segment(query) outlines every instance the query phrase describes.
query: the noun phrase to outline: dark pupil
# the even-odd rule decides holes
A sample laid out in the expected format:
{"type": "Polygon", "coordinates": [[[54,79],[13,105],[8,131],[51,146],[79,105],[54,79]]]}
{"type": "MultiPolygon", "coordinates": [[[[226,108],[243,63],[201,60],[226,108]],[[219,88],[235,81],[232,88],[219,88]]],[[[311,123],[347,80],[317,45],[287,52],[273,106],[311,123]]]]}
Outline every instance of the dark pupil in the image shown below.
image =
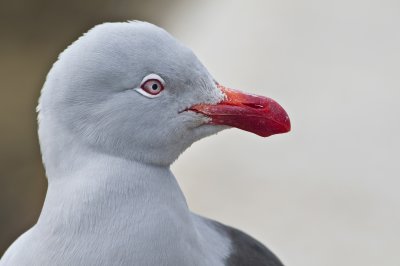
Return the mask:
{"type": "Polygon", "coordinates": [[[153,85],[152,83],[152,88],[153,90],[157,90],[158,89],[158,85],[154,83],[153,85]]]}

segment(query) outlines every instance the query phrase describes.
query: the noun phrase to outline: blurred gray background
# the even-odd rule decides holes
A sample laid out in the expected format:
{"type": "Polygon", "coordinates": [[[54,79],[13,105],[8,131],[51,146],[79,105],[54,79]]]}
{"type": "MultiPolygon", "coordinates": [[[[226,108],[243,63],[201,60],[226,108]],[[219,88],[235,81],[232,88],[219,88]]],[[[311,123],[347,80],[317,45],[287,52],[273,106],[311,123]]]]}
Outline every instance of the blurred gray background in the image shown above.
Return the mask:
{"type": "Polygon", "coordinates": [[[161,26],[192,48],[219,82],[230,87],[265,95],[275,99],[283,105],[291,117],[293,132],[265,139],[235,129],[228,130],[194,144],[172,167],[193,211],[242,229],[262,241],[278,254],[287,265],[310,266],[364,265],[400,265],[400,103],[400,2],[396,0],[278,1],[267,0],[239,1],[188,1],[100,0],[96,1],[34,0],[0,1],[0,256],[12,241],[37,220],[46,191],[46,181],[38,147],[35,105],[46,74],[59,53],[69,44],[94,25],[105,21],[146,20],[161,26]]]}

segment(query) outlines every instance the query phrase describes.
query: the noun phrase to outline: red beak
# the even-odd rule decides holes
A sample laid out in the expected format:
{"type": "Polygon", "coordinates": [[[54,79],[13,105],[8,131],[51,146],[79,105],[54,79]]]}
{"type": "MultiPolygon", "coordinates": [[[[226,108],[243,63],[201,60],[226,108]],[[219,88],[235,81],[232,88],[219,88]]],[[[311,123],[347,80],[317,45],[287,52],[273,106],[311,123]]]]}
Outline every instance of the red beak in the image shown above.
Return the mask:
{"type": "Polygon", "coordinates": [[[254,133],[263,137],[267,137],[271,135],[289,132],[291,127],[289,118],[285,110],[276,102],[269,98],[261,96],[246,94],[242,92],[227,88],[218,84],[217,87],[226,95],[225,99],[217,104],[198,104],[191,107],[188,110],[203,114],[211,119],[209,123],[217,125],[225,125],[238,128],[247,131],[254,133]]]}

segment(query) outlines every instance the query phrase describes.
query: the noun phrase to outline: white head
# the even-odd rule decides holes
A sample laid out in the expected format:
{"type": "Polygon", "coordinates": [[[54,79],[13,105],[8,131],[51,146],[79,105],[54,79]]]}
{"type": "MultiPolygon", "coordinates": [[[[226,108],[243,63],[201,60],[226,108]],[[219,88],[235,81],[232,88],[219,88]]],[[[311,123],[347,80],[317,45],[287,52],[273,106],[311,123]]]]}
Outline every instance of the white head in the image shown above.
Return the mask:
{"type": "Polygon", "coordinates": [[[188,147],[196,140],[220,131],[228,125],[238,127],[265,136],[288,131],[290,126],[287,115],[279,105],[267,98],[241,94],[218,85],[210,74],[191,51],[162,29],[151,24],[142,22],[128,22],[124,23],[107,23],[95,27],[75,42],[63,52],[49,73],[39,103],[39,134],[45,165],[50,157],[55,161],[54,156],[45,156],[54,149],[68,149],[72,141],[79,146],[88,148],[98,152],[155,165],[169,165],[188,147]],[[242,111],[247,109],[258,114],[256,124],[242,111]],[[233,106],[239,107],[238,100],[244,100],[237,95],[256,102],[241,102],[240,109],[228,110],[233,106]],[[269,126],[267,131],[259,128],[269,126]],[[268,105],[268,114],[263,108],[268,105]],[[238,110],[242,113],[239,118],[238,110]]]}

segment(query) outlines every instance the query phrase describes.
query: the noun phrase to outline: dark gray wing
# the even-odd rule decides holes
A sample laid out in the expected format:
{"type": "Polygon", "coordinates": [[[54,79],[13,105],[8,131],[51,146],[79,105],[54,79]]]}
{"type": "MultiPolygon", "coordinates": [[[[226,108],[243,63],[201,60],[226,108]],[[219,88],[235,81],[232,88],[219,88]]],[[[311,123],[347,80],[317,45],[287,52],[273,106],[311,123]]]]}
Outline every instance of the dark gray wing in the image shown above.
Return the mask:
{"type": "Polygon", "coordinates": [[[213,222],[215,226],[219,232],[227,236],[231,239],[232,247],[232,252],[226,261],[226,266],[283,266],[282,262],[267,248],[262,244],[250,236],[241,231],[214,221],[213,222]]]}

